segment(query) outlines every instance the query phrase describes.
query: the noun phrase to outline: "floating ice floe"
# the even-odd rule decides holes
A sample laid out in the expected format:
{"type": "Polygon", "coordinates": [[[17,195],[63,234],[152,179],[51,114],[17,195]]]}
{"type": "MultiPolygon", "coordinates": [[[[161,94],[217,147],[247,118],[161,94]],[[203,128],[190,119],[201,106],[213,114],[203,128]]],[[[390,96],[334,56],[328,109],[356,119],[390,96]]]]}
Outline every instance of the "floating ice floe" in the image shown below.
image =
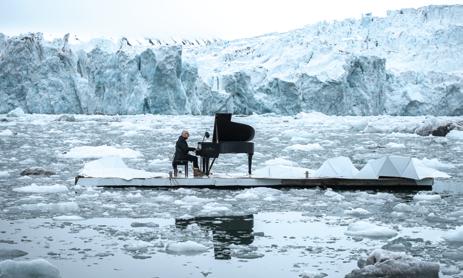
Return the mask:
{"type": "Polygon", "coordinates": [[[434,278],[439,278],[439,263],[425,262],[407,255],[404,253],[396,252],[392,252],[380,249],[376,249],[368,257],[366,261],[362,260],[358,263],[360,268],[354,270],[344,277],[349,278],[385,277],[406,278],[411,277],[434,278]]]}
{"type": "Polygon", "coordinates": [[[76,215],[63,215],[59,216],[53,217],[53,220],[58,221],[80,221],[85,219],[80,216],[76,215]]]}
{"type": "Polygon", "coordinates": [[[353,209],[345,210],[344,213],[348,215],[358,216],[362,216],[371,214],[368,210],[361,208],[357,208],[353,209]]]}
{"type": "Polygon", "coordinates": [[[186,255],[202,253],[207,251],[207,247],[199,243],[192,241],[186,241],[184,242],[178,242],[168,243],[166,246],[166,252],[176,254],[182,254],[186,255]]]}
{"type": "Polygon", "coordinates": [[[274,158],[276,159],[271,159],[264,162],[265,165],[268,166],[272,166],[276,165],[281,166],[288,166],[292,167],[296,166],[296,163],[286,159],[282,158],[274,158]]]}
{"type": "Polygon", "coordinates": [[[454,230],[448,231],[443,237],[446,241],[451,242],[463,242],[463,226],[459,226],[461,227],[458,227],[454,230]]]}
{"type": "Polygon", "coordinates": [[[36,277],[51,278],[57,278],[61,277],[58,269],[53,265],[47,261],[43,259],[37,259],[29,261],[20,261],[6,260],[0,262],[0,271],[1,277],[9,277],[32,278],[36,277]]]}
{"type": "Polygon", "coordinates": [[[397,177],[414,179],[419,180],[426,178],[449,178],[450,176],[445,173],[426,166],[419,160],[415,158],[404,157],[400,156],[386,156],[379,159],[369,160],[365,166],[355,175],[355,178],[364,179],[377,179],[380,177],[397,177]]]}
{"type": "Polygon", "coordinates": [[[324,194],[327,198],[328,197],[333,200],[340,201],[344,200],[345,198],[344,196],[336,192],[332,191],[332,189],[327,189],[324,194]]]}
{"type": "Polygon", "coordinates": [[[385,146],[385,147],[390,148],[405,148],[405,145],[401,143],[397,143],[391,142],[389,144],[388,142],[385,146]]]}
{"type": "Polygon", "coordinates": [[[0,136],[11,136],[15,134],[11,131],[12,130],[7,129],[0,131],[0,136]]]}
{"type": "Polygon", "coordinates": [[[430,194],[423,192],[418,192],[413,198],[413,200],[418,201],[437,201],[441,200],[441,196],[438,194],[430,194]]]}
{"type": "Polygon", "coordinates": [[[10,171],[0,171],[0,177],[8,177],[10,175],[9,172],[10,171]]]}
{"type": "Polygon", "coordinates": [[[311,143],[307,144],[296,144],[289,146],[285,148],[286,150],[295,151],[311,151],[324,150],[324,148],[318,143],[311,143]]]}
{"type": "Polygon", "coordinates": [[[58,193],[67,192],[68,188],[64,185],[57,185],[59,184],[51,185],[44,185],[40,186],[33,183],[33,184],[26,186],[15,188],[13,188],[13,191],[17,192],[28,193],[41,193],[45,194],[50,193],[58,193]]]}
{"type": "Polygon", "coordinates": [[[100,158],[110,156],[115,156],[125,158],[135,158],[143,156],[139,151],[136,151],[129,148],[118,148],[111,146],[104,145],[102,146],[82,146],[73,148],[68,152],[62,155],[64,156],[62,157],[79,159],[88,158],[100,158]]]}
{"type": "Polygon", "coordinates": [[[205,204],[200,212],[201,215],[206,216],[219,215],[231,210],[228,207],[215,202],[211,202],[213,203],[209,203],[205,204]]]}
{"type": "Polygon", "coordinates": [[[409,205],[402,203],[400,203],[398,204],[393,207],[393,211],[400,212],[411,212],[415,210],[414,208],[409,205]]]}
{"type": "Polygon", "coordinates": [[[73,202],[60,202],[58,203],[44,203],[28,204],[24,204],[19,207],[19,208],[27,211],[56,212],[66,213],[67,212],[75,211],[79,210],[79,207],[77,203],[73,202]]]}
{"type": "Polygon", "coordinates": [[[345,233],[346,235],[355,236],[375,238],[388,238],[396,236],[398,234],[396,231],[389,228],[380,226],[364,221],[359,221],[349,225],[347,230],[345,233]]]}
{"type": "Polygon", "coordinates": [[[455,165],[449,163],[445,163],[440,161],[436,158],[431,159],[423,158],[421,161],[425,166],[439,170],[451,169],[455,168],[455,165]]]}
{"type": "Polygon", "coordinates": [[[322,165],[312,176],[319,177],[328,177],[349,178],[353,178],[359,171],[353,164],[348,157],[341,156],[339,157],[331,158],[325,161],[322,165]]]}
{"type": "Polygon", "coordinates": [[[87,163],[86,163],[80,173],[81,176],[100,178],[119,178],[123,179],[128,180],[136,178],[147,178],[164,177],[168,177],[168,175],[164,173],[149,172],[142,170],[133,169],[128,167],[120,157],[104,157],[87,163]]]}
{"type": "Polygon", "coordinates": [[[25,115],[25,113],[23,109],[19,107],[16,108],[7,113],[7,117],[20,117],[25,115]]]}
{"type": "Polygon", "coordinates": [[[450,139],[457,140],[463,140],[463,131],[459,130],[454,130],[456,129],[452,130],[448,133],[446,137],[450,139]]]}

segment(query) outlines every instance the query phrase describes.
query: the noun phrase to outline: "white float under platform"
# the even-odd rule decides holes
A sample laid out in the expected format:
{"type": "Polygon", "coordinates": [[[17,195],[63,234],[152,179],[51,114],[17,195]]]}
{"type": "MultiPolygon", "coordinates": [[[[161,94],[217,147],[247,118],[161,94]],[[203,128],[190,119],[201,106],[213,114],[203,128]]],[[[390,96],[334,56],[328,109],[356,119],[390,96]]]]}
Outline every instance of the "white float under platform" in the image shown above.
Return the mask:
{"type": "Polygon", "coordinates": [[[333,178],[313,178],[295,179],[273,178],[232,177],[212,177],[190,178],[166,178],[162,177],[156,178],[135,178],[131,179],[113,178],[102,178],[78,176],[75,180],[75,184],[79,186],[118,187],[130,187],[153,188],[165,189],[178,188],[201,188],[224,189],[238,189],[256,187],[289,188],[311,188],[315,187],[339,189],[359,189],[392,190],[431,190],[434,182],[434,178],[427,178],[419,180],[404,178],[393,177],[391,178],[387,177],[376,179],[355,179],[333,178]]]}

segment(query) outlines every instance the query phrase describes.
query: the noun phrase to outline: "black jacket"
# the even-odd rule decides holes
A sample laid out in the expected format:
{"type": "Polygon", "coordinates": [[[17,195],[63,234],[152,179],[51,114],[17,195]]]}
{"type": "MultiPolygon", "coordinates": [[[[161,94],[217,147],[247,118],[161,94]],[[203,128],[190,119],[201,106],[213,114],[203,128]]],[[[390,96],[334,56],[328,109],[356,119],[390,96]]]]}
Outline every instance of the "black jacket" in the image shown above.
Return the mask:
{"type": "Polygon", "coordinates": [[[175,153],[174,157],[174,161],[179,160],[187,160],[189,151],[193,151],[196,149],[194,148],[189,148],[187,143],[185,139],[181,136],[180,135],[176,143],[175,153]]]}

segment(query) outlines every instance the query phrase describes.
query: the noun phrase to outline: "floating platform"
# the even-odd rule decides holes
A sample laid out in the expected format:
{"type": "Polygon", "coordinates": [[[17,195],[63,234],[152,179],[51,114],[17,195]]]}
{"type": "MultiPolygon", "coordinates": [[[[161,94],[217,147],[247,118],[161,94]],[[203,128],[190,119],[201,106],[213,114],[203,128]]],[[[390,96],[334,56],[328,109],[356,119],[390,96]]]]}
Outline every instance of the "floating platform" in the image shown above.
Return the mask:
{"type": "Polygon", "coordinates": [[[183,188],[199,188],[222,189],[239,189],[256,187],[287,188],[314,188],[314,187],[352,190],[359,189],[388,190],[400,191],[401,190],[432,190],[432,186],[434,182],[434,178],[428,178],[417,180],[405,178],[387,177],[381,177],[378,179],[355,179],[333,178],[312,178],[296,179],[274,178],[232,177],[212,177],[190,178],[136,178],[128,180],[120,178],[105,178],[85,177],[79,176],[75,178],[75,185],[82,186],[113,187],[129,187],[152,188],[164,189],[183,188]]]}

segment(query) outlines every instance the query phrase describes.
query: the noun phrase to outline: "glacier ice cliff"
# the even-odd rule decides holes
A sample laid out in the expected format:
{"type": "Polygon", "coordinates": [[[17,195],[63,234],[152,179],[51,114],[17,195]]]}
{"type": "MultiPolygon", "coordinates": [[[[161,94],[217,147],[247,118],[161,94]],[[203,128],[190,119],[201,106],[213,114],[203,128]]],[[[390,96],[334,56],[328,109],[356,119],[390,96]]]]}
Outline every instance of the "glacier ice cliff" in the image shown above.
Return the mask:
{"type": "Polygon", "coordinates": [[[143,113],[166,114],[212,114],[218,111],[230,111],[238,114],[269,113],[292,115],[300,112],[317,111],[333,115],[463,115],[463,59],[459,58],[463,50],[463,5],[452,5],[390,11],[386,17],[374,17],[368,14],[357,20],[353,19],[319,23],[285,33],[274,33],[252,38],[229,41],[163,41],[152,38],[137,40],[126,38],[114,40],[100,38],[85,43],[68,34],[62,38],[46,41],[41,33],[33,33],[10,37],[0,34],[0,113],[6,113],[18,107],[29,113],[139,114],[143,113]]]}

